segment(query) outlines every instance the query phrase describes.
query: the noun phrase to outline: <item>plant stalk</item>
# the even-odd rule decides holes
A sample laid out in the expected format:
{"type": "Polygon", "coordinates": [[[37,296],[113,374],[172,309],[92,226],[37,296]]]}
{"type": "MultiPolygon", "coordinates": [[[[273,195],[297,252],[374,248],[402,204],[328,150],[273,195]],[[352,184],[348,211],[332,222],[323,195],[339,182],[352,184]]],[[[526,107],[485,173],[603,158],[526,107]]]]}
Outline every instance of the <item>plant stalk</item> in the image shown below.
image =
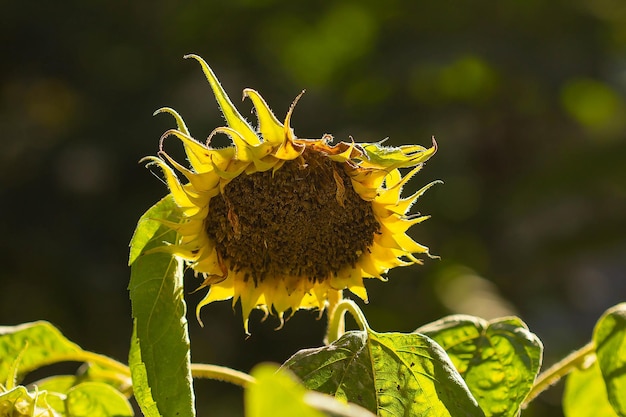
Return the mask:
{"type": "Polygon", "coordinates": [[[245,388],[248,385],[256,382],[256,380],[251,376],[243,372],[237,371],[227,367],[207,364],[193,364],[192,362],[191,367],[192,376],[195,378],[202,378],[213,379],[234,384],[245,388]]]}
{"type": "Polygon", "coordinates": [[[540,374],[534,384],[530,392],[522,404],[522,408],[524,408],[534,399],[540,394],[556,383],[573,370],[582,366],[588,356],[595,353],[595,343],[592,341],[581,348],[573,352],[540,374]]]}
{"type": "Polygon", "coordinates": [[[354,301],[347,299],[341,299],[330,313],[329,322],[325,343],[329,344],[340,338],[345,332],[345,320],[344,316],[347,311],[349,311],[357,323],[360,330],[368,330],[370,329],[364,314],[354,301]]]}

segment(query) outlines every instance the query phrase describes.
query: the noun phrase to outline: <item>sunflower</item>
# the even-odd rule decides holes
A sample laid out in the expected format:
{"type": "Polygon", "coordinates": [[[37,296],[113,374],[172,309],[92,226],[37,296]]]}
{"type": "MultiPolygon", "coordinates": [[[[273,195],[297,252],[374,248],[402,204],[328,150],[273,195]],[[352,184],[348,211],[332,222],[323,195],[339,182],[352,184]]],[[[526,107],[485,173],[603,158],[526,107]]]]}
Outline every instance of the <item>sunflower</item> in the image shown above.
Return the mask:
{"type": "Polygon", "coordinates": [[[216,128],[204,143],[194,140],[178,112],[167,107],[155,111],[172,114],[178,127],[167,131],[161,137],[159,157],[147,157],[148,165],[156,165],[161,169],[171,194],[182,213],[181,223],[164,223],[177,232],[178,240],[166,249],[187,261],[188,266],[204,279],[200,288],[209,287],[208,292],[196,308],[197,318],[202,307],[215,301],[232,299],[233,305],[240,300],[246,334],[250,312],[256,308],[277,316],[281,322],[299,309],[324,309],[338,303],[345,288],[367,302],[363,278],[381,278],[390,268],[422,262],[415,254],[429,255],[428,248],[415,242],[406,233],[407,229],[429,217],[407,214],[412,205],[434,182],[407,197],[401,197],[401,189],[436,151],[435,140],[430,148],[414,145],[392,148],[376,143],[342,142],[332,145],[332,136],[326,134],[320,139],[300,139],[294,135],[290,121],[298,96],[287,113],[284,123],[280,123],[256,90],[245,89],[242,95],[252,101],[259,122],[256,130],[245,120],[234,106],[209,66],[198,55],[187,55],[199,62],[228,125],[216,128]],[[164,140],[172,135],[182,142],[190,167],[183,166],[163,150],[164,140]],[[226,134],[233,146],[217,148],[211,146],[211,140],[215,134],[226,134]],[[403,177],[399,168],[411,168],[403,177]]]}

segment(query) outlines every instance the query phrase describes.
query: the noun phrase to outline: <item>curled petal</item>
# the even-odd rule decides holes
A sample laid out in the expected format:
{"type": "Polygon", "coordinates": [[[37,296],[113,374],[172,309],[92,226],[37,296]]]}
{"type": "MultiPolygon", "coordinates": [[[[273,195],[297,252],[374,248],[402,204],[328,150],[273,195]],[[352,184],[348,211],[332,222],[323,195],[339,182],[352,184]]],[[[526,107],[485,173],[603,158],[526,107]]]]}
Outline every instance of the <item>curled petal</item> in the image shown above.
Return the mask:
{"type": "Polygon", "coordinates": [[[256,90],[246,88],[243,93],[244,97],[247,97],[251,99],[255,108],[259,124],[259,130],[265,142],[268,142],[274,146],[282,144],[284,136],[284,127],[277,119],[265,101],[256,90]]]}
{"type": "Polygon", "coordinates": [[[260,142],[256,134],[252,128],[234,106],[230,99],[217,79],[212,70],[202,58],[194,54],[184,55],[184,58],[193,58],[199,62],[206,77],[213,90],[215,97],[226,120],[229,126],[239,132],[248,142],[257,144],[260,142]]]}

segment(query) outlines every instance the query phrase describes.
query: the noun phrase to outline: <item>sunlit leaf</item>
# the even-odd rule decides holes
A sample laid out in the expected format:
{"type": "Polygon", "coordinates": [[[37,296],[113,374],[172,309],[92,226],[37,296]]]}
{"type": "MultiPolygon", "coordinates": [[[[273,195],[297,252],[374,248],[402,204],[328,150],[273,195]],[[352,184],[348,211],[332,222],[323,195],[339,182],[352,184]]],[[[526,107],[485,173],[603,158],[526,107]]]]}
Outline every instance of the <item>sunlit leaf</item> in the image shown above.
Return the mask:
{"type": "Polygon", "coordinates": [[[362,331],[352,331],[346,333],[339,339],[327,347],[301,350],[291,357],[284,365],[302,379],[307,388],[332,395],[350,402],[356,403],[373,412],[377,410],[377,396],[370,353],[367,347],[367,333],[362,331]]]}
{"type": "Polygon", "coordinates": [[[171,198],[164,198],[144,214],[139,222],[131,243],[131,277],[129,286],[135,329],[129,360],[134,385],[142,384],[140,389],[147,393],[146,386],[150,387],[150,395],[136,397],[144,413],[153,409],[152,398],[162,416],[195,416],[190,365],[189,341],[186,317],[186,307],[183,296],[183,264],[179,259],[166,252],[153,251],[146,254],[145,250],[169,243],[175,243],[176,233],[160,224],[157,219],[163,219],[173,222],[178,221],[180,215],[171,198]]]}
{"type": "Polygon", "coordinates": [[[73,375],[57,375],[49,377],[40,380],[35,383],[30,384],[36,386],[40,390],[54,391],[60,393],[66,393],[74,386],[78,384],[77,377],[73,375]]]}
{"type": "Polygon", "coordinates": [[[0,327],[0,381],[4,382],[12,377],[13,367],[17,366],[18,377],[43,366],[65,360],[73,360],[72,355],[78,352],[83,352],[81,348],[64,337],[59,330],[49,323],[44,321],[39,321],[15,326],[0,327]]]}
{"type": "Polygon", "coordinates": [[[36,382],[31,385],[36,387],[40,392],[45,390],[49,394],[55,394],[53,395],[48,395],[48,402],[53,409],[58,410],[65,410],[65,394],[74,386],[78,383],[76,377],[72,375],[57,375],[55,376],[49,377],[36,382]]]}
{"type": "Polygon", "coordinates": [[[444,348],[487,416],[516,416],[523,401],[530,391],[541,365],[543,347],[540,341],[526,326],[520,319],[513,317],[504,318],[491,321],[487,321],[471,316],[453,315],[419,328],[417,332],[430,336],[444,348]]]}
{"type": "Polygon", "coordinates": [[[438,416],[484,416],[481,410],[445,353],[432,339],[420,334],[380,333],[371,331],[349,331],[329,346],[299,351],[283,365],[302,379],[305,387],[329,394],[360,405],[381,416],[429,415],[438,416]]]}
{"type": "Polygon", "coordinates": [[[286,372],[276,372],[278,367],[268,364],[261,364],[252,370],[251,375],[256,379],[256,383],[250,385],[246,388],[244,400],[246,417],[291,417],[295,416],[302,417],[322,417],[326,415],[305,403],[305,397],[306,389],[286,372]]]}
{"type": "Polygon", "coordinates": [[[576,369],[567,376],[563,398],[563,410],[566,417],[618,417],[608,400],[605,384],[597,360],[591,366],[583,370],[576,369]]]}
{"type": "Polygon", "coordinates": [[[98,382],[85,382],[77,385],[68,391],[66,402],[66,412],[68,417],[120,417],[133,416],[134,414],[131,406],[124,396],[114,388],[107,384],[98,382]]]}
{"type": "Polygon", "coordinates": [[[139,255],[151,246],[161,245],[163,241],[166,241],[165,236],[160,236],[169,232],[157,219],[164,219],[177,222],[180,218],[180,214],[172,196],[168,195],[161,200],[142,215],[138,223],[130,243],[129,260],[129,265],[132,265],[139,255]]]}
{"type": "Polygon", "coordinates": [[[141,354],[139,345],[139,341],[136,336],[136,325],[134,325],[129,356],[129,365],[131,372],[133,383],[133,393],[145,417],[162,417],[152,395],[147,374],[146,367],[141,359],[141,354]]]}
{"type": "Polygon", "coordinates": [[[619,416],[626,416],[626,303],[622,303],[606,311],[596,325],[593,338],[596,346],[596,353],[600,369],[605,383],[609,401],[619,416]]]}

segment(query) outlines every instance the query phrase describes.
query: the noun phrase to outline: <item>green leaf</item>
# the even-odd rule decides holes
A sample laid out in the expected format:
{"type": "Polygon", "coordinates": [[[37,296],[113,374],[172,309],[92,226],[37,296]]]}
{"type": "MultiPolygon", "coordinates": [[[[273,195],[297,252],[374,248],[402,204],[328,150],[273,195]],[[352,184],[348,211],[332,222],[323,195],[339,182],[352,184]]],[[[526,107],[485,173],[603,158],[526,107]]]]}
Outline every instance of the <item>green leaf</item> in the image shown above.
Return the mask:
{"type": "Polygon", "coordinates": [[[596,325],[593,337],[596,347],[596,353],[600,369],[604,378],[609,401],[619,416],[626,416],[626,303],[622,303],[606,311],[596,325]]]}
{"type": "Polygon", "coordinates": [[[145,213],[141,217],[131,239],[129,255],[129,265],[132,265],[139,256],[147,249],[151,247],[160,246],[166,241],[172,243],[170,234],[169,241],[167,236],[171,231],[163,226],[159,219],[163,219],[178,222],[181,216],[171,194],[162,199],[145,213]]]}
{"type": "Polygon", "coordinates": [[[40,367],[65,360],[75,360],[72,355],[83,352],[81,348],[64,337],[61,332],[45,320],[16,326],[0,326],[0,381],[5,381],[13,379],[13,374],[16,369],[19,377],[40,367]]]}
{"type": "Polygon", "coordinates": [[[302,379],[305,385],[309,389],[329,394],[346,401],[356,403],[373,412],[377,410],[377,396],[370,353],[367,347],[368,340],[366,331],[349,331],[330,345],[318,348],[301,350],[287,360],[283,366],[289,369],[302,379]]]}
{"type": "Polygon", "coordinates": [[[317,410],[305,402],[306,389],[285,371],[277,372],[278,367],[270,364],[260,364],[252,370],[251,375],[256,379],[256,383],[250,384],[246,389],[244,397],[246,417],[265,417],[269,416],[276,417],[324,417],[325,414],[317,410]]]}
{"type": "Polygon", "coordinates": [[[540,341],[519,318],[510,317],[487,321],[476,317],[461,315],[454,315],[442,319],[417,329],[417,332],[430,336],[442,346],[448,354],[474,396],[487,416],[517,416],[522,403],[530,391],[541,365],[543,348],[540,341]]]}
{"type": "Polygon", "coordinates": [[[420,334],[380,333],[369,330],[348,332],[328,346],[299,351],[283,365],[302,379],[306,388],[317,390],[360,405],[381,416],[405,416],[422,415],[445,416],[480,416],[484,415],[446,354],[432,339],[420,334]]]}
{"type": "Polygon", "coordinates": [[[141,358],[141,353],[139,345],[139,341],[136,335],[136,322],[133,327],[133,332],[131,340],[131,345],[129,355],[129,365],[131,372],[133,383],[133,393],[137,401],[140,406],[145,417],[162,417],[152,395],[148,379],[146,368],[141,358]]]}
{"type": "Polygon", "coordinates": [[[608,400],[605,383],[597,361],[594,361],[592,365],[583,370],[575,369],[567,376],[563,398],[563,410],[566,417],[618,417],[608,400]]]}
{"type": "MultiPolygon", "coordinates": [[[[131,243],[131,277],[129,286],[135,329],[129,360],[134,384],[145,384],[149,385],[151,396],[137,397],[144,413],[154,408],[150,398],[155,402],[161,415],[186,417],[195,415],[190,362],[189,341],[186,317],[186,307],[183,296],[183,263],[176,257],[164,251],[146,251],[150,249],[164,246],[176,242],[176,233],[160,223],[159,219],[177,223],[180,218],[180,213],[171,197],[166,197],[146,212],[139,221],[131,243]]],[[[139,389],[146,391],[146,386],[139,389]]]]}
{"type": "Polygon", "coordinates": [[[73,387],[78,384],[77,377],[73,375],[54,375],[56,376],[47,377],[29,385],[36,386],[40,390],[52,391],[59,393],[66,393],[73,387]]]}
{"type": "Polygon", "coordinates": [[[48,392],[48,402],[52,408],[58,411],[65,411],[65,395],[71,388],[77,384],[77,378],[72,375],[57,375],[40,380],[30,385],[35,386],[40,392],[44,391],[48,392]]]}
{"type": "Polygon", "coordinates": [[[66,412],[68,417],[129,417],[134,415],[131,405],[121,393],[106,383],[96,382],[85,382],[77,385],[69,390],[66,399],[66,412]]]}

